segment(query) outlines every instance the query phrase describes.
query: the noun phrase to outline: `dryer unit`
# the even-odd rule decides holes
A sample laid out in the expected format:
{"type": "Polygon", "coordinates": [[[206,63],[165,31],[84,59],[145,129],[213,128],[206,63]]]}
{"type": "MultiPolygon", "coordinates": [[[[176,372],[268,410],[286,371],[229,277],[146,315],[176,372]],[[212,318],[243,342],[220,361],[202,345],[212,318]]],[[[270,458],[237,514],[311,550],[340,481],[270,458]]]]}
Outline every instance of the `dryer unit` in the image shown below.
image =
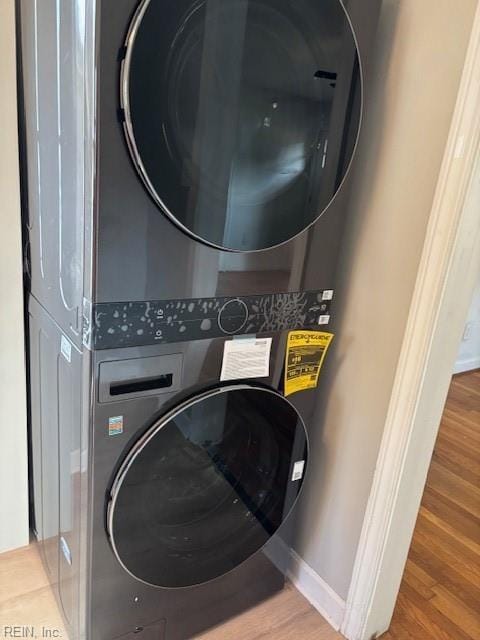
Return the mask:
{"type": "Polygon", "coordinates": [[[17,0],[21,73],[21,112],[26,261],[30,282],[29,298],[32,460],[35,532],[72,640],[183,640],[245,609],[283,588],[294,521],[292,513],[309,465],[317,463],[307,450],[316,396],[314,387],[285,398],[284,377],[286,343],[289,330],[332,329],[332,303],[336,269],[347,210],[350,169],[367,94],[365,84],[380,0],[268,0],[17,0]],[[240,348],[244,357],[227,367],[225,353],[240,348]]]}
{"type": "MultiPolygon", "coordinates": [[[[160,301],[248,296],[332,289],[348,199],[348,176],[364,106],[367,102],[365,79],[380,0],[348,0],[348,14],[340,0],[44,0],[18,0],[24,109],[21,118],[26,140],[24,190],[27,218],[27,249],[32,294],[52,315],[75,344],[93,348],[115,345],[132,346],[162,342],[167,319],[152,312],[142,334],[138,334],[137,317],[160,301]],[[120,303],[129,303],[118,326],[110,322],[120,303]]],[[[202,326],[206,339],[219,333],[215,322],[202,326]]],[[[243,306],[230,305],[224,315],[246,312],[243,306]]],[[[240,323],[238,331],[253,329],[240,323]]]]}

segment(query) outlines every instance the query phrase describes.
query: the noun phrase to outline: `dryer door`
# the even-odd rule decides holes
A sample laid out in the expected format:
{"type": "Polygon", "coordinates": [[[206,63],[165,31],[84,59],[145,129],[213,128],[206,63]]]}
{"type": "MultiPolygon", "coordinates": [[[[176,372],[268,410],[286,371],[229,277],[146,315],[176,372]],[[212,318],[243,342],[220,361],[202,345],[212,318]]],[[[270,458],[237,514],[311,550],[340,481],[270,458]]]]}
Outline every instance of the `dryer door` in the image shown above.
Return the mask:
{"type": "Polygon", "coordinates": [[[282,396],[268,389],[243,385],[234,385],[215,389],[189,400],[157,421],[133,447],[121,466],[112,486],[107,516],[107,528],[113,550],[124,569],[137,579],[150,585],[171,588],[198,585],[229,572],[259,550],[277,530],[290,512],[301,488],[307,457],[307,440],[303,422],[294,407],[282,396]]]}
{"type": "Polygon", "coordinates": [[[299,234],[314,222],[330,203],[346,175],[357,137],[362,103],[360,69],[354,32],[340,0],[141,0],[127,36],[121,79],[121,94],[125,132],[134,163],[149,192],[161,209],[184,231],[212,246],[235,251],[252,251],[277,246],[299,234]]]}

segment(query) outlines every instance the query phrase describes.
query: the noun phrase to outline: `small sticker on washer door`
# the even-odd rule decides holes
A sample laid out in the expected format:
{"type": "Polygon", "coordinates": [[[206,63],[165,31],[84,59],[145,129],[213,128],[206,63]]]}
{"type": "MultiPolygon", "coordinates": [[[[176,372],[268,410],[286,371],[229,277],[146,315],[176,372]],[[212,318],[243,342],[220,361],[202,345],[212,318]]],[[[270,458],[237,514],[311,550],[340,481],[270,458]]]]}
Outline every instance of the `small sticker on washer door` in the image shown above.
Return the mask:
{"type": "Polygon", "coordinates": [[[123,433],[123,416],[116,416],[114,417],[110,417],[108,423],[108,432],[109,436],[113,436],[118,435],[123,433]]]}
{"type": "Polygon", "coordinates": [[[297,481],[301,479],[302,479],[304,471],[305,465],[305,460],[301,460],[294,463],[293,471],[291,480],[293,481],[297,481]]]}
{"type": "Polygon", "coordinates": [[[224,352],[220,380],[223,381],[239,379],[269,377],[269,367],[272,338],[264,338],[256,339],[235,339],[230,341],[226,341],[224,345],[224,352]]]}
{"type": "Polygon", "coordinates": [[[61,352],[64,358],[70,363],[71,361],[71,344],[69,340],[64,336],[62,334],[61,339],[61,352]]]}

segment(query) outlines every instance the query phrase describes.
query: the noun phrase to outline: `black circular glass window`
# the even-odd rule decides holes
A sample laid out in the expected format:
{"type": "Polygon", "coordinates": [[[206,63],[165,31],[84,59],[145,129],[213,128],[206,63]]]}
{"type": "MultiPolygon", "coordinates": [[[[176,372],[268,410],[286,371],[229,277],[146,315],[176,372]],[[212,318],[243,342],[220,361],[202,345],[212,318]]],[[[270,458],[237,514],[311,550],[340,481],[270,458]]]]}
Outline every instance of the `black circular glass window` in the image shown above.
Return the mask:
{"type": "Polygon", "coordinates": [[[278,529],[291,510],[300,490],[307,459],[307,441],[303,423],[293,406],[275,391],[242,385],[233,385],[208,392],[187,402],[162,418],[135,444],[123,463],[113,483],[108,505],[107,526],[112,547],[119,561],[132,576],[154,586],[173,588],[200,584],[229,572],[259,550],[278,529]]]}
{"type": "Polygon", "coordinates": [[[340,0],[142,0],[128,34],[121,83],[126,135],[134,162],[150,194],[162,210],[187,233],[211,245],[234,251],[251,251],[269,248],[291,239],[312,224],[328,206],[346,175],[358,134],[362,101],[361,74],[354,33],[340,0]]]}

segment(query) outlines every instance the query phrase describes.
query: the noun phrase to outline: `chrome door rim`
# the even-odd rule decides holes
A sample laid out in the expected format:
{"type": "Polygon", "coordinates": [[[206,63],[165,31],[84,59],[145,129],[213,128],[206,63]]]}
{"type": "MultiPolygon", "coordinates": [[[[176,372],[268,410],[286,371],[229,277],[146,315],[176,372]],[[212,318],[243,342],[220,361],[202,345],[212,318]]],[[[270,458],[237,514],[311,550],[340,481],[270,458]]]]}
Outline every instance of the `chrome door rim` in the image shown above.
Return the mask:
{"type": "MultiPolygon", "coordinates": [[[[309,446],[308,433],[303,419],[296,407],[284,396],[275,390],[252,384],[234,384],[215,388],[199,394],[182,402],[155,421],[152,425],[134,444],[127,454],[115,476],[114,480],[109,491],[106,518],[106,528],[109,541],[116,558],[125,571],[136,580],[152,587],[164,589],[184,589],[208,583],[237,569],[247,558],[235,567],[220,575],[201,583],[177,587],[166,587],[145,581],[131,572],[122,560],[116,547],[113,531],[113,517],[118,495],[128,471],[140,453],[164,426],[188,407],[192,406],[218,394],[231,391],[248,390],[262,391],[278,397],[289,405],[295,412],[304,431],[308,458],[309,446]]],[[[303,482],[291,506],[287,516],[291,513],[303,489],[303,482]]],[[[256,552],[260,551],[271,539],[271,536],[256,552]]],[[[279,528],[281,527],[286,518],[285,517],[279,528]]]]}
{"type": "Polygon", "coordinates": [[[164,202],[151,182],[137,146],[132,122],[129,91],[129,84],[131,61],[136,38],[145,13],[152,0],[141,0],[133,17],[128,31],[125,43],[125,56],[121,64],[120,79],[120,104],[124,114],[123,128],[132,160],[139,175],[151,197],[160,209],[170,220],[174,224],[193,239],[218,250],[234,253],[256,253],[275,249],[297,238],[310,229],[319,220],[335,201],[342,188],[345,181],[350,172],[356,153],[363,124],[364,108],[364,87],[363,66],[357,36],[351,20],[342,0],[337,0],[345,14],[355,43],[359,65],[360,89],[360,109],[358,129],[350,160],[340,183],[332,198],[314,219],[303,229],[291,237],[277,244],[263,248],[247,250],[236,249],[220,245],[203,238],[184,225],[175,215],[164,202]]]}

